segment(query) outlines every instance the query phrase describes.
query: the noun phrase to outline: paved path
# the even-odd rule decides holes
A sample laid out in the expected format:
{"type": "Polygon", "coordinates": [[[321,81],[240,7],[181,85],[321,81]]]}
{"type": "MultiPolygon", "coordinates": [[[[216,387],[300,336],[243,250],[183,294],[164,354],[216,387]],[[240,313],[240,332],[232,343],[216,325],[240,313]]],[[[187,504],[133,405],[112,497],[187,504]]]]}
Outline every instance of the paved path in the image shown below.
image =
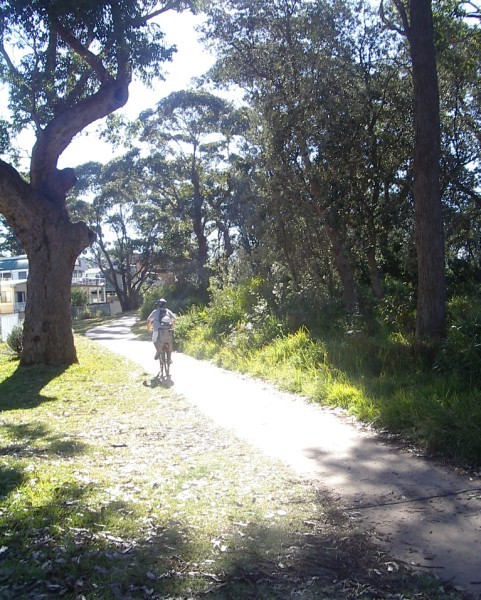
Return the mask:
{"type": "MultiPolygon", "coordinates": [[[[226,371],[175,352],[172,368],[172,387],[207,414],[218,424],[233,431],[269,455],[284,461],[301,475],[309,478],[330,492],[339,506],[345,509],[366,528],[374,529],[381,545],[393,556],[413,567],[423,569],[465,590],[470,598],[481,599],[481,478],[474,479],[441,467],[386,443],[374,433],[364,430],[344,414],[307,403],[302,398],[279,392],[270,385],[226,371]]],[[[87,333],[90,337],[111,350],[142,364],[148,374],[155,375],[158,370],[151,342],[141,342],[129,331],[136,318],[125,317],[87,333]]]]}

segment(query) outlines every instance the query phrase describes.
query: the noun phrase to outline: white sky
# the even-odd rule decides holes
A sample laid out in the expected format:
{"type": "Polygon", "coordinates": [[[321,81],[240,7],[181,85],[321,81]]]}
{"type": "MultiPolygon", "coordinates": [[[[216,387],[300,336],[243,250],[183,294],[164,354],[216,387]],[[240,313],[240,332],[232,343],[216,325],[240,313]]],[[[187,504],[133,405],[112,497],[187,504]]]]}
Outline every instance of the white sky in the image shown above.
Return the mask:
{"type": "MultiPolygon", "coordinates": [[[[125,107],[118,112],[130,119],[137,117],[140,112],[155,105],[159,100],[174,91],[188,88],[192,78],[202,75],[212,66],[214,59],[197,40],[198,36],[194,27],[202,22],[202,17],[188,12],[178,13],[171,11],[157,18],[166,36],[167,45],[175,44],[177,49],[172,62],[164,64],[165,81],[155,83],[153,89],[147,89],[135,80],[129,87],[129,99],[125,107]]],[[[75,138],[59,159],[58,168],[73,167],[89,161],[107,162],[122,150],[115,151],[112,147],[99,139],[96,131],[102,126],[103,120],[99,120],[87,128],[75,138]]],[[[24,131],[17,139],[17,144],[25,161],[24,169],[28,170],[29,158],[34,142],[33,132],[24,131]]],[[[6,88],[1,88],[0,93],[0,104],[5,106],[7,102],[6,88]]]]}
{"type": "MultiPolygon", "coordinates": [[[[166,44],[176,44],[177,50],[171,63],[165,63],[165,81],[156,83],[153,89],[147,89],[139,83],[132,82],[129,89],[129,99],[126,106],[118,112],[124,114],[130,119],[137,117],[140,112],[155,105],[162,98],[174,91],[188,88],[192,78],[202,75],[212,66],[214,59],[197,40],[197,34],[194,27],[202,21],[201,17],[188,12],[178,13],[172,11],[161,16],[158,21],[166,35],[166,44]]],[[[61,156],[58,164],[59,168],[71,167],[90,161],[107,162],[115,156],[115,151],[111,146],[100,141],[96,132],[103,122],[99,120],[79,134],[61,156]]]]}

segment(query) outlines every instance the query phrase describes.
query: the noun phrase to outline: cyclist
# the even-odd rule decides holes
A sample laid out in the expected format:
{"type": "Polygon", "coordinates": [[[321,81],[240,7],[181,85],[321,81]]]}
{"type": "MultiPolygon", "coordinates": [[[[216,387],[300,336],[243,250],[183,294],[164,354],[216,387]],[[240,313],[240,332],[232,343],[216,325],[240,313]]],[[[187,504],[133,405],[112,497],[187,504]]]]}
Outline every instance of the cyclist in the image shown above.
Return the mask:
{"type": "Polygon", "coordinates": [[[154,310],[150,314],[147,319],[147,323],[153,328],[152,341],[156,349],[155,360],[159,358],[159,353],[161,345],[160,342],[168,344],[169,363],[172,362],[171,357],[173,349],[173,337],[172,333],[174,324],[176,320],[176,316],[171,310],[167,308],[167,303],[165,299],[162,298],[156,301],[154,310]]]}

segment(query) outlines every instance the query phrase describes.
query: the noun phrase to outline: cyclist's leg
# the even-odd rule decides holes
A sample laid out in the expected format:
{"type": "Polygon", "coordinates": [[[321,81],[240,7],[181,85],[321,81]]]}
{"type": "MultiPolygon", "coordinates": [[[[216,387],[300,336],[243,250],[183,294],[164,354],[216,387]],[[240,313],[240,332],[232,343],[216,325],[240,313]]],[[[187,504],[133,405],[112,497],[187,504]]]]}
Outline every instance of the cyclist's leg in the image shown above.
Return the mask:
{"type": "Polygon", "coordinates": [[[155,349],[155,353],[154,360],[157,360],[159,357],[159,333],[154,331],[152,335],[152,341],[155,349]]]}

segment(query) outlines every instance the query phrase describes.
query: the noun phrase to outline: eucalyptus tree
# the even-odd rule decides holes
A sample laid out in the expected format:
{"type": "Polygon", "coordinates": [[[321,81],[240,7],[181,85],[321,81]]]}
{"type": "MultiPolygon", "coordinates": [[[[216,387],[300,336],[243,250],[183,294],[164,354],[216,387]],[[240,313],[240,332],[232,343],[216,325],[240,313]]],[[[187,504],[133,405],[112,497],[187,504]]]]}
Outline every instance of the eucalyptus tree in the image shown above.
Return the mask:
{"type": "MultiPolygon", "coordinates": [[[[346,307],[353,309],[357,301],[353,274],[342,233],[335,215],[335,206],[340,198],[336,191],[328,184],[330,163],[333,169],[339,168],[326,159],[341,146],[336,138],[335,130],[341,133],[348,124],[345,107],[346,88],[342,86],[336,66],[345,58],[348,51],[339,33],[338,26],[341,20],[349,20],[349,15],[338,2],[335,8],[325,3],[310,3],[297,1],[262,3],[248,3],[233,1],[212,4],[208,9],[209,19],[206,37],[214,42],[219,58],[215,76],[236,83],[246,90],[255,110],[262,117],[261,132],[264,137],[261,157],[262,165],[272,186],[273,207],[281,198],[276,190],[283,189],[283,205],[291,203],[291,215],[297,211],[296,202],[311,202],[312,218],[321,223],[330,242],[334,260],[343,285],[346,307]],[[285,194],[290,187],[281,182],[287,177],[296,178],[304,183],[304,190],[289,200],[285,194]],[[321,149],[318,135],[327,129],[332,137],[325,140],[321,149]],[[330,118],[325,107],[328,102],[330,118]]],[[[284,243],[285,257],[291,265],[291,273],[295,281],[297,277],[292,253],[284,243]]],[[[292,221],[279,227],[278,234],[287,242],[287,230],[293,225],[292,221]]]]}
{"type": "Polygon", "coordinates": [[[96,232],[97,239],[92,246],[92,253],[103,275],[113,288],[120,302],[123,311],[137,309],[140,303],[142,287],[171,268],[170,248],[167,241],[169,228],[165,223],[165,214],[161,214],[157,201],[152,192],[141,157],[137,151],[133,150],[125,155],[104,165],[97,163],[88,163],[79,167],[78,171],[81,181],[76,198],[71,200],[71,212],[86,220],[91,228],[96,232]]]}
{"type": "Polygon", "coordinates": [[[86,0],[81,3],[71,0],[17,0],[0,3],[0,79],[9,87],[9,130],[14,133],[31,128],[35,141],[31,153],[28,181],[10,163],[0,160],[0,211],[26,251],[29,261],[28,293],[21,364],[69,364],[77,360],[71,327],[70,306],[71,277],[76,258],[95,238],[94,232],[83,222],[72,222],[66,206],[66,194],[75,185],[76,177],[73,168],[58,169],[58,159],[74,137],[90,124],[109,115],[127,102],[129,86],[134,75],[145,81],[161,75],[162,64],[171,57],[173,49],[166,47],[161,30],[150,23],[151,19],[170,9],[181,9],[191,3],[178,0],[86,0]]]}
{"type": "Polygon", "coordinates": [[[155,108],[139,115],[143,126],[142,141],[149,145],[149,161],[154,174],[159,167],[163,173],[160,185],[162,194],[169,196],[180,217],[189,223],[196,243],[196,252],[193,258],[198,286],[203,292],[207,290],[212,259],[212,240],[216,233],[221,242],[223,258],[227,258],[232,253],[231,230],[228,207],[233,193],[234,180],[229,162],[236,153],[236,140],[243,131],[245,119],[242,110],[234,109],[230,102],[206,92],[190,90],[175,92],[160,101],[155,108]]]}
{"type": "Polygon", "coordinates": [[[362,3],[291,0],[266,3],[249,3],[233,0],[211,3],[205,37],[215,48],[219,58],[212,76],[222,82],[234,82],[245,90],[259,119],[252,143],[260,145],[257,164],[264,171],[266,184],[271,187],[271,209],[278,214],[271,239],[278,241],[296,286],[305,273],[311,281],[314,271],[332,287],[332,269],[326,268],[328,247],[337,277],[341,284],[345,308],[352,312],[358,304],[357,287],[358,271],[368,270],[375,293],[381,293],[378,275],[381,241],[386,239],[390,220],[402,229],[406,219],[400,217],[398,199],[403,198],[403,209],[407,203],[406,187],[399,181],[401,172],[408,173],[411,134],[406,125],[409,121],[406,99],[404,54],[398,57],[398,45],[390,32],[383,31],[366,4],[358,11],[362,3]]]}
{"type": "Polygon", "coordinates": [[[381,0],[380,9],[387,24],[408,40],[412,66],[413,96],[413,109],[415,140],[413,167],[413,189],[418,272],[417,293],[416,336],[420,339],[439,339],[445,336],[446,322],[446,291],[444,235],[440,180],[441,140],[439,88],[438,82],[432,6],[432,0],[392,0],[391,5],[399,19],[391,19],[385,10],[385,2],[381,0]]]}

